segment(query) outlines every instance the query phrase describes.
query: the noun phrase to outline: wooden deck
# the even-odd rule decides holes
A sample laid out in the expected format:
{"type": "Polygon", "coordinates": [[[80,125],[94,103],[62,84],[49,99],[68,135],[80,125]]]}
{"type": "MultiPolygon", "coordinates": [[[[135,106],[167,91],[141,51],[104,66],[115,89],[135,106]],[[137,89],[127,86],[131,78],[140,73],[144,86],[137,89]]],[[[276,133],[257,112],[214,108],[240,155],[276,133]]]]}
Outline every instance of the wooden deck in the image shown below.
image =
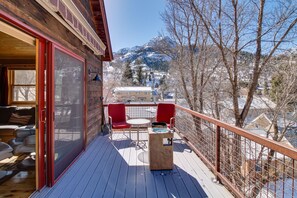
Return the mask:
{"type": "MultiPolygon", "coordinates": [[[[148,163],[148,157],[147,148],[140,148],[136,149],[134,145],[131,145],[131,139],[127,138],[128,134],[117,133],[113,135],[113,141],[111,142],[108,136],[100,136],[94,140],[88,148],[52,188],[47,187],[39,192],[35,192],[31,197],[50,197],[54,198],[61,197],[104,197],[109,198],[113,197],[118,198],[122,197],[131,198],[135,197],[150,198],[180,197],[185,198],[190,197],[194,198],[205,197],[234,197],[221,185],[213,182],[214,176],[202,162],[176,134],[174,142],[174,169],[170,171],[150,171],[148,163]]],[[[139,138],[147,140],[147,133],[141,132],[139,138]]],[[[132,133],[132,139],[136,139],[135,133],[132,133]]]]}

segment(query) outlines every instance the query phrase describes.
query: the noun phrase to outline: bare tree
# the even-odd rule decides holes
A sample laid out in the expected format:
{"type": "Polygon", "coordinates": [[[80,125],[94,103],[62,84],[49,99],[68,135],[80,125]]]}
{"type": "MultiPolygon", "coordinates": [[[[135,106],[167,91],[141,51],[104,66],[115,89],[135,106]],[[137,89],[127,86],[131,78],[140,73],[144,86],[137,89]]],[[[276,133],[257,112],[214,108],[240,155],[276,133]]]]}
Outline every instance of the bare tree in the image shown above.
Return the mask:
{"type": "MultiPolygon", "coordinates": [[[[267,112],[271,118],[271,124],[266,133],[267,137],[271,136],[274,141],[281,142],[289,130],[292,129],[292,126],[296,126],[297,113],[295,108],[297,95],[297,66],[296,61],[292,60],[293,56],[292,54],[290,55],[281,55],[274,58],[270,61],[270,65],[275,68],[272,81],[276,81],[276,85],[272,89],[275,105],[272,109],[268,104],[269,112],[267,112]]],[[[255,186],[251,192],[251,196],[256,197],[260,192],[264,185],[271,180],[275,180],[275,177],[267,176],[270,172],[271,163],[275,154],[274,150],[270,149],[266,158],[267,158],[263,168],[264,170],[260,180],[256,179],[253,179],[255,186]]],[[[256,163],[261,164],[260,160],[267,155],[262,156],[265,147],[262,147],[261,152],[259,152],[256,163]]],[[[275,170],[275,174],[278,174],[275,170]]],[[[251,177],[253,175],[248,175],[251,177]]]]}
{"type": "Polygon", "coordinates": [[[218,64],[219,63],[210,57],[215,58],[213,47],[209,42],[209,37],[198,16],[191,8],[189,4],[186,4],[181,1],[169,0],[166,10],[162,15],[162,18],[165,23],[167,30],[175,44],[173,45],[166,46],[159,44],[161,51],[172,58],[170,74],[179,82],[180,90],[182,93],[190,108],[195,111],[204,112],[205,100],[204,94],[206,91],[206,86],[218,64]]]}
{"type": "Polygon", "coordinates": [[[104,67],[103,73],[104,71],[104,77],[103,82],[104,84],[103,89],[104,103],[112,102],[113,98],[112,92],[115,87],[120,86],[120,84],[122,76],[122,70],[123,64],[120,62],[111,62],[110,64],[108,63],[104,63],[104,67]]]}
{"type": "MultiPolygon", "coordinates": [[[[244,1],[232,0],[170,0],[166,11],[163,16],[168,31],[177,42],[176,50],[170,52],[175,55],[175,64],[180,80],[184,95],[191,109],[196,111],[203,112],[204,91],[207,80],[212,76],[206,77],[202,66],[206,66],[206,57],[202,52],[210,46],[214,44],[219,52],[221,61],[224,66],[226,75],[230,85],[230,95],[233,105],[234,117],[236,126],[242,127],[248,114],[260,78],[263,72],[268,66],[269,60],[283,47],[289,47],[295,38],[297,18],[296,1],[291,1],[279,0],[275,1],[257,0],[248,0],[244,1]],[[239,94],[240,84],[246,76],[240,74],[244,67],[249,67],[246,71],[251,71],[249,74],[247,99],[246,100],[243,109],[239,109],[239,94]],[[245,51],[249,51],[252,55],[249,60],[251,64],[244,63],[242,59],[242,55],[245,51]]],[[[235,149],[232,149],[232,155],[230,155],[230,166],[235,168],[230,171],[232,181],[240,188],[242,183],[239,176],[241,161],[241,136],[235,135],[230,140],[235,149]]],[[[217,109],[215,115],[219,118],[219,110],[217,109]]],[[[214,94],[214,99],[218,99],[218,96],[214,94]]]]}
{"type": "Polygon", "coordinates": [[[220,51],[223,63],[226,69],[229,81],[231,85],[233,106],[235,122],[236,126],[242,127],[249,111],[258,82],[260,75],[273,55],[279,50],[283,43],[291,42],[295,39],[297,16],[296,1],[291,1],[279,0],[275,1],[257,0],[247,0],[245,1],[231,0],[224,1],[220,0],[189,0],[190,5],[201,20],[210,38],[220,51]],[[238,103],[239,91],[239,80],[240,82],[239,69],[240,53],[245,50],[254,51],[253,62],[251,69],[251,78],[249,82],[248,93],[244,108],[240,112],[238,103]]]}

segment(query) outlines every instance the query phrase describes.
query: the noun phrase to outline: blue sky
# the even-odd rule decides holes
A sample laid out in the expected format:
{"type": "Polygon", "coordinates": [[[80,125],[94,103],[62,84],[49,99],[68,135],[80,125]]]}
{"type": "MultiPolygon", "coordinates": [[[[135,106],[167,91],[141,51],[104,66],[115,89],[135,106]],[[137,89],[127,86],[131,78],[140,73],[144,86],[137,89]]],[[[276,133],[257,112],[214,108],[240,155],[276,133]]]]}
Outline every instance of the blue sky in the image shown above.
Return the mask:
{"type": "Polygon", "coordinates": [[[113,52],[117,51],[122,48],[127,47],[132,47],[138,45],[142,45],[149,41],[152,38],[158,36],[158,33],[165,32],[164,22],[161,20],[160,13],[164,11],[166,0],[105,0],[105,6],[107,17],[110,35],[112,46],[113,52]]]}

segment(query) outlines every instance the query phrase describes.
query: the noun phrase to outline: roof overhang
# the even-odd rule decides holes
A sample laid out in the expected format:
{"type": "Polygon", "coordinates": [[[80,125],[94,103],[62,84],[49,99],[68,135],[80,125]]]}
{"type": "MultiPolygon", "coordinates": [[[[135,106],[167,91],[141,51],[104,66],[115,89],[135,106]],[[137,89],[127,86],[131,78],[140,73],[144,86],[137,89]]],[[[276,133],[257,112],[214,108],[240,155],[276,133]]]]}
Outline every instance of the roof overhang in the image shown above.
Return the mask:
{"type": "MultiPolygon", "coordinates": [[[[106,54],[109,55],[109,53],[106,53],[107,49],[111,49],[111,47],[107,48],[103,41],[101,40],[100,34],[98,34],[98,30],[95,31],[77,8],[73,2],[68,0],[36,0],[39,4],[51,14],[70,31],[78,38],[82,41],[82,44],[87,46],[93,51],[95,55],[100,55],[105,56],[104,59],[106,59],[106,54]]],[[[104,15],[101,20],[104,21],[103,19],[105,16],[105,21],[106,27],[104,26],[98,27],[101,29],[107,29],[107,34],[108,32],[107,22],[106,20],[105,11],[101,11],[104,15]]],[[[99,0],[100,5],[99,9],[104,9],[103,1],[99,0]]],[[[107,35],[108,39],[109,41],[109,33],[107,35]]],[[[107,40],[104,36],[103,40],[107,40]]]]}
{"type": "Polygon", "coordinates": [[[102,0],[89,0],[91,5],[92,13],[93,11],[94,22],[96,27],[96,31],[99,36],[105,45],[106,47],[105,54],[103,58],[103,61],[111,61],[113,60],[113,56],[110,38],[109,31],[106,14],[105,9],[104,1],[102,0]]]}

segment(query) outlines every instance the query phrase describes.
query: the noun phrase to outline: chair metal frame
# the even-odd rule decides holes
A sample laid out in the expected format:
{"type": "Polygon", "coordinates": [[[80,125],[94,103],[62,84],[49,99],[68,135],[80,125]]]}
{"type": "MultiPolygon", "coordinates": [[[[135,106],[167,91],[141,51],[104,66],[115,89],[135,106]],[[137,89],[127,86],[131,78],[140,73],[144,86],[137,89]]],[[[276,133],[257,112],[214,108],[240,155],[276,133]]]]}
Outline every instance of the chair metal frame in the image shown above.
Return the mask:
{"type": "Polygon", "coordinates": [[[129,129],[129,137],[131,140],[131,125],[126,122],[127,121],[127,117],[126,112],[124,109],[125,115],[125,120],[122,121],[125,122],[126,126],[122,128],[113,128],[113,123],[112,116],[110,116],[109,105],[124,105],[124,108],[126,108],[125,104],[123,103],[112,103],[114,104],[109,104],[108,107],[108,120],[110,127],[110,132],[109,130],[110,134],[109,133],[111,141],[112,139],[112,135],[114,131],[114,130],[121,129],[125,135],[125,130],[123,129],[129,129]]]}

